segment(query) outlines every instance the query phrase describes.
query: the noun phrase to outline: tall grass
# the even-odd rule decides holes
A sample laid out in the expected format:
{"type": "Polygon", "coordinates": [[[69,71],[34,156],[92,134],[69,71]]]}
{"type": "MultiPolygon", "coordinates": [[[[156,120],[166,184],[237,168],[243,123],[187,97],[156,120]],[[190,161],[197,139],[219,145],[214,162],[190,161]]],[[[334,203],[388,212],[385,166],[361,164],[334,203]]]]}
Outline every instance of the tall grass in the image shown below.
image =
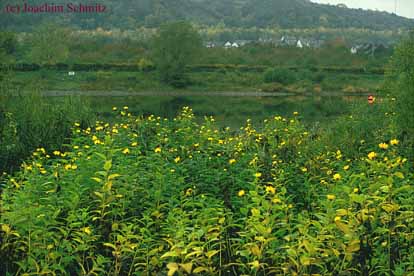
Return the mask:
{"type": "Polygon", "coordinates": [[[71,129],[73,122],[80,122],[82,126],[88,126],[94,117],[87,102],[79,97],[72,97],[52,99],[43,97],[38,89],[34,88],[30,92],[20,93],[12,88],[8,83],[9,75],[2,81],[0,101],[0,171],[9,171],[14,169],[38,147],[43,147],[49,150],[61,149],[71,135],[71,129]]]}

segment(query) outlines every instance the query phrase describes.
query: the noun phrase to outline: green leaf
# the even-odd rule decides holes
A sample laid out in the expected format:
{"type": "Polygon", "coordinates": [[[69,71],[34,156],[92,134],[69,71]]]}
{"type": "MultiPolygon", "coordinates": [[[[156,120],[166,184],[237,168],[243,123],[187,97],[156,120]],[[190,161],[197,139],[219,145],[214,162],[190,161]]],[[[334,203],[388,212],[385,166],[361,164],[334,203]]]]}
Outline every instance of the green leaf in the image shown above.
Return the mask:
{"type": "Polygon", "coordinates": [[[116,246],[110,243],[104,243],[103,245],[107,247],[114,248],[112,249],[116,250],[116,246]]]}
{"type": "Polygon", "coordinates": [[[122,176],[118,174],[111,174],[108,178],[108,180],[112,180],[116,178],[122,176]]]}
{"type": "Polygon", "coordinates": [[[112,160],[107,160],[104,165],[104,167],[103,167],[105,171],[109,171],[112,167],[112,160]]]}
{"type": "Polygon", "coordinates": [[[97,177],[92,177],[91,179],[99,183],[101,183],[103,180],[97,177]]]}
{"type": "Polygon", "coordinates": [[[178,257],[178,255],[176,251],[170,251],[164,254],[160,257],[162,259],[170,257],[178,257]]]}
{"type": "Polygon", "coordinates": [[[206,267],[198,267],[194,269],[193,272],[194,273],[208,272],[210,270],[206,267]]]}
{"type": "Polygon", "coordinates": [[[189,274],[191,273],[193,264],[190,262],[191,263],[180,264],[180,267],[182,267],[184,271],[188,273],[189,274]]]}
{"type": "Polygon", "coordinates": [[[345,224],[339,221],[335,221],[335,223],[339,229],[343,232],[348,235],[351,235],[352,233],[352,232],[349,227],[345,224]]]}
{"type": "Polygon", "coordinates": [[[395,176],[401,179],[404,179],[405,178],[403,173],[401,172],[398,172],[394,173],[395,176]]]}
{"type": "Polygon", "coordinates": [[[179,268],[177,263],[169,263],[168,265],[167,263],[168,273],[167,275],[170,276],[174,275],[174,274],[178,269],[179,268]]]}

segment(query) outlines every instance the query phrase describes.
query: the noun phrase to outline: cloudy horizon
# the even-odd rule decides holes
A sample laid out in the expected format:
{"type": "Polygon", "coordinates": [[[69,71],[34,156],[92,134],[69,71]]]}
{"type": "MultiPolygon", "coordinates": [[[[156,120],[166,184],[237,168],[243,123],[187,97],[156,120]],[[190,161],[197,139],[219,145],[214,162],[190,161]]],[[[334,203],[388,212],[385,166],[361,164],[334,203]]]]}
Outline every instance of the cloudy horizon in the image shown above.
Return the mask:
{"type": "Polygon", "coordinates": [[[382,11],[386,11],[390,13],[394,13],[396,9],[398,15],[410,18],[414,18],[414,0],[310,0],[316,3],[337,5],[338,4],[344,4],[351,8],[358,8],[374,10],[382,11]]]}

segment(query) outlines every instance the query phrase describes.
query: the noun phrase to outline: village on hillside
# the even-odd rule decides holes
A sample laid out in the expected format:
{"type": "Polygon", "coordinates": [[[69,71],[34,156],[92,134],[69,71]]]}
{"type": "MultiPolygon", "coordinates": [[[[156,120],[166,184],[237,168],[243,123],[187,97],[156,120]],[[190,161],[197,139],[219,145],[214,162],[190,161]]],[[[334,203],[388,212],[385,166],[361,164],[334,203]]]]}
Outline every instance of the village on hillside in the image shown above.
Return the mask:
{"type": "MultiPolygon", "coordinates": [[[[327,40],[312,38],[304,38],[286,35],[281,37],[278,39],[270,39],[248,40],[220,41],[208,41],[203,44],[207,48],[214,48],[219,47],[227,49],[238,48],[245,46],[249,44],[263,44],[272,45],[276,47],[294,47],[302,49],[305,48],[311,48],[316,49],[321,47],[328,42],[327,40]]],[[[354,43],[347,46],[351,54],[373,55],[378,52],[386,50],[392,47],[393,45],[389,43],[379,42],[366,42],[364,43],[354,43]]]]}

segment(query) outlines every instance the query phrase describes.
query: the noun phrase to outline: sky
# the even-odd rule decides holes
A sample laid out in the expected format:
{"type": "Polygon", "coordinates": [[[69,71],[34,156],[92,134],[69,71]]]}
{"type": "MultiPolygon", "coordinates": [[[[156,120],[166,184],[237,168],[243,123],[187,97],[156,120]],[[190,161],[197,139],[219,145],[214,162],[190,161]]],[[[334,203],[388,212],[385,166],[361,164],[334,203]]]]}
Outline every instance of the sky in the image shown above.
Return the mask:
{"type": "Polygon", "coordinates": [[[335,5],[341,3],[346,5],[350,8],[358,8],[376,10],[385,11],[389,12],[394,13],[395,9],[395,2],[397,2],[397,13],[398,15],[410,18],[414,18],[414,0],[310,0],[313,2],[327,4],[331,4],[335,5]]]}

